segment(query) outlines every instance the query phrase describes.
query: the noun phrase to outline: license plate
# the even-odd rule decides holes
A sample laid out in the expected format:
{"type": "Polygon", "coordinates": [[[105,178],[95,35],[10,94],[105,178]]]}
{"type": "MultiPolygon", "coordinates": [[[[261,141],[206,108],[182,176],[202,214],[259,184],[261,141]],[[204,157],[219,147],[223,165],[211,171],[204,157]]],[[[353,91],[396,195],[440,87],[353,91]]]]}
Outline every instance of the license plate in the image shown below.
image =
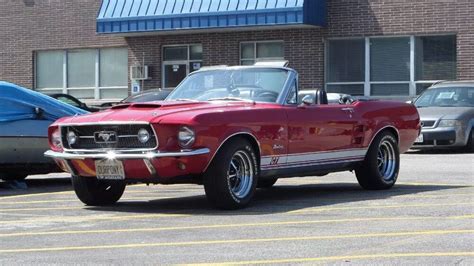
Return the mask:
{"type": "Polygon", "coordinates": [[[124,168],[122,163],[121,161],[113,160],[101,160],[99,161],[95,161],[95,164],[97,179],[102,180],[124,180],[125,178],[124,168]]]}
{"type": "Polygon", "coordinates": [[[415,143],[423,143],[424,141],[424,139],[423,134],[420,134],[415,141],[415,143]]]}

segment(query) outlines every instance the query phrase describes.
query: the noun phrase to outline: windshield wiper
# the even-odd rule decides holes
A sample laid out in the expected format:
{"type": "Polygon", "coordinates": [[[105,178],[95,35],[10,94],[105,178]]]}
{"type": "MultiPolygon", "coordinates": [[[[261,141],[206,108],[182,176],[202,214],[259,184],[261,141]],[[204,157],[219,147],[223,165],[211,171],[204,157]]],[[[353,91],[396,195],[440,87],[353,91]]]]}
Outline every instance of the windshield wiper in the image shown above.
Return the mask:
{"type": "Polygon", "coordinates": [[[194,102],[198,102],[198,100],[188,99],[184,98],[180,98],[178,99],[172,99],[172,101],[181,101],[194,102]]]}
{"type": "Polygon", "coordinates": [[[251,100],[245,99],[234,97],[224,97],[220,98],[212,98],[207,100],[210,101],[239,101],[250,102],[254,102],[251,100]]]}

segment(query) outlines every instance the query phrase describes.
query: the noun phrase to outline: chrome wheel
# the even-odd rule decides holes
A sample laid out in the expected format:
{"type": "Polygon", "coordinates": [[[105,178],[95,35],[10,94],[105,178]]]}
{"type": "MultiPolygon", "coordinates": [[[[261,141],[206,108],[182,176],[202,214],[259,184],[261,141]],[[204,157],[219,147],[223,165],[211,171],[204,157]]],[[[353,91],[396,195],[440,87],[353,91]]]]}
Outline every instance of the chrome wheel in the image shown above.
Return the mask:
{"type": "Polygon", "coordinates": [[[377,164],[378,170],[383,179],[387,181],[391,181],[393,179],[396,167],[396,161],[397,159],[395,150],[393,144],[389,140],[384,140],[379,146],[377,154],[377,164]]]}
{"type": "Polygon", "coordinates": [[[250,156],[246,152],[242,151],[237,151],[233,156],[231,160],[227,174],[228,186],[234,197],[241,199],[245,198],[251,190],[254,177],[255,173],[254,172],[253,162],[250,156]]]}

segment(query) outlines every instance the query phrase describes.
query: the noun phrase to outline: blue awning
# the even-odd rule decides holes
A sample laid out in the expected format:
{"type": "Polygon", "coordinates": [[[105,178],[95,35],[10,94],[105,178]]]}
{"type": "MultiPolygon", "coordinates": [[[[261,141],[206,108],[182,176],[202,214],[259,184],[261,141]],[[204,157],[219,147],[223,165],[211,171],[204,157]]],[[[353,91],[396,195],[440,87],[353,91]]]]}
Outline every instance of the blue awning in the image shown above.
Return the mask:
{"type": "Polygon", "coordinates": [[[97,19],[97,33],[120,33],[155,32],[176,30],[197,29],[201,30],[246,27],[303,25],[326,26],[326,0],[103,0],[97,19]]]}

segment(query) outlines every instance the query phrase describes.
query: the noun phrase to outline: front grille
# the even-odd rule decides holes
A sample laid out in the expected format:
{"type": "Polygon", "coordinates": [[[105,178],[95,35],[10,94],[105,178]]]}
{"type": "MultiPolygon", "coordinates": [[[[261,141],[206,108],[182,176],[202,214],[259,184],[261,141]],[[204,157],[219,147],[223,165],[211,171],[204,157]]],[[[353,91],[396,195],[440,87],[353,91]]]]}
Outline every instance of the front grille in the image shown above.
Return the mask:
{"type": "Polygon", "coordinates": [[[69,126],[61,127],[62,140],[63,144],[66,149],[79,150],[121,149],[123,150],[130,149],[152,149],[157,147],[157,139],[150,125],[146,124],[132,124],[130,125],[125,124],[121,125],[91,125],[69,126]],[[110,142],[101,142],[97,140],[97,135],[101,133],[115,133],[116,140],[112,138],[110,142]],[[151,135],[147,143],[141,143],[138,139],[138,131],[141,129],[146,129],[151,135]],[[73,130],[78,137],[78,141],[74,145],[69,145],[67,138],[67,133],[73,130]]]}
{"type": "Polygon", "coordinates": [[[428,120],[423,120],[425,121],[421,121],[423,129],[424,128],[429,128],[433,127],[436,121],[428,120]]]}

